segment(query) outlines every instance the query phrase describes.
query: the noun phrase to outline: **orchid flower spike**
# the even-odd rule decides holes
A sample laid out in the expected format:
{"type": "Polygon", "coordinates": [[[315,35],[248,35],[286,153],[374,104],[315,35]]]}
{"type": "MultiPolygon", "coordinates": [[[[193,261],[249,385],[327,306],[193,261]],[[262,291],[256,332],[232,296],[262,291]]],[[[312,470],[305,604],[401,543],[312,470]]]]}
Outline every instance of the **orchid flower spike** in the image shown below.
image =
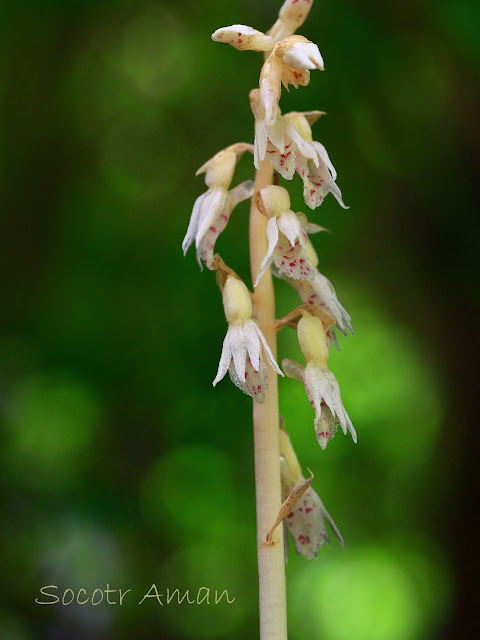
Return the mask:
{"type": "Polygon", "coordinates": [[[313,140],[311,126],[317,118],[312,116],[312,112],[301,113],[297,112],[292,112],[284,116],[304,141],[315,149],[315,157],[308,157],[308,154],[302,153],[302,147],[300,146],[295,158],[296,170],[304,182],[304,201],[312,210],[321,205],[328,193],[332,193],[342,208],[348,208],[343,201],[341,192],[335,181],[337,173],[324,146],[320,143],[313,140]]]}
{"type": "Polygon", "coordinates": [[[314,423],[316,436],[323,451],[327,445],[336,433],[340,424],[345,435],[349,429],[354,442],[358,442],[356,432],[343,404],[338,383],[333,373],[328,369],[327,362],[329,351],[325,330],[320,319],[303,310],[303,317],[298,323],[297,332],[300,346],[306,362],[306,367],[290,359],[284,359],[282,364],[287,376],[299,380],[304,384],[307,396],[315,411],[315,419],[314,423]]]}
{"type": "Polygon", "coordinates": [[[213,387],[223,378],[228,370],[233,383],[260,404],[264,402],[268,385],[267,367],[264,360],[264,354],[274,372],[280,375],[284,375],[279,368],[262,332],[252,317],[253,310],[250,293],[244,283],[235,274],[230,273],[227,277],[223,287],[223,303],[228,326],[228,330],[223,343],[223,347],[217,374],[213,382],[213,387]]]}
{"type": "MultiPolygon", "coordinates": [[[[325,542],[330,543],[324,521],[327,522],[340,542],[344,546],[342,535],[314,489],[310,485],[298,501],[286,515],[285,520],[293,540],[297,554],[309,559],[317,556],[319,547],[325,542]]],[[[280,428],[280,447],[281,481],[282,499],[285,500],[291,493],[296,485],[305,483],[298,460],[288,435],[284,430],[280,428]]]]}
{"type": "Polygon", "coordinates": [[[208,161],[198,170],[196,176],[205,172],[205,183],[209,189],[196,199],[187,232],[182,244],[182,248],[185,254],[195,239],[197,251],[197,259],[200,265],[202,260],[211,271],[213,267],[213,256],[216,240],[227,224],[230,216],[235,206],[253,195],[254,187],[253,182],[248,179],[229,191],[236,164],[241,156],[247,151],[253,153],[253,146],[245,143],[237,143],[221,151],[208,161]]]}
{"type": "MultiPolygon", "coordinates": [[[[330,280],[323,275],[317,270],[318,262],[318,257],[309,239],[307,239],[307,255],[314,272],[314,280],[290,280],[291,284],[298,292],[303,302],[319,308],[334,319],[336,328],[345,336],[347,329],[353,336],[354,332],[351,322],[351,317],[339,301],[335,290],[330,280]]],[[[338,350],[338,344],[335,336],[332,331],[330,336],[338,350]]]]}
{"type": "Polygon", "coordinates": [[[307,234],[303,226],[302,219],[290,209],[290,198],[287,190],[279,186],[270,185],[265,187],[260,191],[261,199],[261,209],[268,219],[267,227],[268,249],[257,275],[255,287],[269,266],[273,262],[277,268],[293,279],[314,279],[314,271],[308,259],[306,251],[307,234]]]}

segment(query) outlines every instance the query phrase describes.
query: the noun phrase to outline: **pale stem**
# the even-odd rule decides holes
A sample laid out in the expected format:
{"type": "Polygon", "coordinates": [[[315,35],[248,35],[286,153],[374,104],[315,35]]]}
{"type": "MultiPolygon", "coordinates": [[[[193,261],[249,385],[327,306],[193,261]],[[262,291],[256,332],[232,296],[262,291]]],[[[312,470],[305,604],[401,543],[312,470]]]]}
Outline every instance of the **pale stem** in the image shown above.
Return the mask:
{"type": "MultiPolygon", "coordinates": [[[[287,640],[286,595],[283,536],[283,526],[277,526],[270,544],[266,544],[265,540],[267,533],[275,521],[281,505],[278,392],[277,374],[268,366],[269,385],[264,404],[254,403],[253,419],[254,425],[255,472],[257,525],[257,545],[259,580],[260,640],[287,640]]],[[[257,193],[265,186],[273,183],[273,166],[265,160],[256,174],[255,183],[255,193],[252,199],[250,219],[250,253],[252,277],[254,282],[261,263],[267,252],[266,218],[258,209],[255,203],[257,193]]],[[[269,268],[264,274],[254,292],[254,311],[258,319],[259,325],[276,359],[275,297],[271,272],[269,268]]]]}

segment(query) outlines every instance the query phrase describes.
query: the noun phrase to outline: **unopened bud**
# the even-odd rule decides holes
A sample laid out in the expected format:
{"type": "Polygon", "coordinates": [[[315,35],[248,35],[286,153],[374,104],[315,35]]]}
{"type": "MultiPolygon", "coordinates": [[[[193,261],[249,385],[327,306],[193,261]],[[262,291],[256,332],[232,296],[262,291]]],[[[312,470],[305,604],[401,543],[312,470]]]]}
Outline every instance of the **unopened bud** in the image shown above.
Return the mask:
{"type": "Polygon", "coordinates": [[[279,215],[284,212],[289,211],[291,206],[289,193],[285,188],[273,185],[269,185],[260,190],[261,195],[267,217],[270,218],[279,215]]]}
{"type": "Polygon", "coordinates": [[[301,320],[299,321],[297,330],[298,334],[299,343],[307,364],[311,362],[325,368],[328,358],[329,350],[323,325],[320,319],[310,314],[305,312],[301,320]]]}
{"type": "Polygon", "coordinates": [[[229,276],[226,281],[223,291],[223,302],[226,318],[229,324],[242,324],[247,320],[251,318],[253,311],[250,294],[245,284],[238,278],[234,276],[229,276]]]}

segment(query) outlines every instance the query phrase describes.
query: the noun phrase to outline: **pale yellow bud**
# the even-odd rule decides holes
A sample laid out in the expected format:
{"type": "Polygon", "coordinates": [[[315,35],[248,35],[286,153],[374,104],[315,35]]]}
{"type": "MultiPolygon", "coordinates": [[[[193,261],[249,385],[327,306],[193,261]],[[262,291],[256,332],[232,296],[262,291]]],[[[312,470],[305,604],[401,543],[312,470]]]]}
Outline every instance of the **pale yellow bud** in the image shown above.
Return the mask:
{"type": "Polygon", "coordinates": [[[210,163],[206,172],[205,182],[208,187],[221,187],[228,189],[233,178],[237,157],[236,153],[231,150],[225,150],[224,152],[220,152],[210,163]]]}
{"type": "Polygon", "coordinates": [[[241,280],[234,276],[229,276],[226,281],[223,291],[223,302],[226,318],[229,324],[242,324],[247,320],[251,318],[253,311],[250,294],[246,286],[241,280]]]}
{"type": "Polygon", "coordinates": [[[289,211],[291,206],[289,193],[285,188],[273,185],[269,185],[260,190],[266,214],[268,218],[276,217],[282,213],[289,211]]]}
{"type": "Polygon", "coordinates": [[[297,327],[299,343],[307,364],[312,362],[323,368],[326,367],[329,351],[326,337],[323,325],[320,319],[305,312],[297,327]]]}
{"type": "Polygon", "coordinates": [[[285,117],[295,128],[301,137],[308,142],[312,142],[313,140],[311,127],[306,117],[301,113],[295,112],[291,112],[293,113],[286,114],[285,117]]]}

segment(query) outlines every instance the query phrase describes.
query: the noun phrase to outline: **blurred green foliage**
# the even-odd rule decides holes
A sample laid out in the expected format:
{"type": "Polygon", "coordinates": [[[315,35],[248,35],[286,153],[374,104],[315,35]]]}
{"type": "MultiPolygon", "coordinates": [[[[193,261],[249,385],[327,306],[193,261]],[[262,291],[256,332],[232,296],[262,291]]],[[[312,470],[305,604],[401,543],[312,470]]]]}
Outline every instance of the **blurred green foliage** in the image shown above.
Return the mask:
{"type": "MultiPolygon", "coordinates": [[[[209,35],[219,26],[242,22],[265,31],[274,21],[280,1],[199,2],[4,0],[0,9],[0,148],[4,305],[0,343],[0,369],[2,497],[0,639],[255,638],[257,633],[257,591],[251,402],[226,380],[211,389],[226,325],[213,274],[199,271],[192,251],[183,259],[180,247],[195,198],[205,189],[195,170],[222,147],[254,136],[247,92],[257,85],[261,56],[212,43],[209,35]],[[42,585],[104,590],[106,584],[135,594],[121,606],[38,606],[34,601],[42,585]],[[152,600],[136,606],[153,582],[161,589],[228,589],[233,604],[161,607],[152,600]]],[[[315,125],[314,136],[325,144],[337,169],[348,213],[330,197],[311,217],[334,232],[315,238],[321,269],[334,283],[340,299],[352,315],[356,335],[344,340],[330,362],[360,438],[357,447],[340,433],[323,453],[315,441],[312,411],[301,386],[292,380],[280,380],[280,408],[302,464],[315,472],[315,486],[343,532],[347,548],[322,548],[314,563],[292,556],[287,569],[291,640],[417,640],[455,637],[470,624],[464,595],[470,592],[468,550],[450,544],[453,516],[460,519],[465,537],[469,514],[467,428],[469,378],[458,342],[459,320],[471,318],[468,276],[472,271],[474,248],[472,160],[478,152],[475,81],[480,65],[478,5],[468,1],[316,2],[301,33],[319,43],[327,71],[313,74],[310,86],[281,96],[283,111],[321,109],[329,113],[315,125]]],[[[247,252],[248,204],[237,208],[217,247],[228,263],[250,283],[247,252]]],[[[293,331],[280,334],[279,355],[301,359],[293,331]]],[[[279,316],[298,304],[294,292],[277,282],[279,316]]],[[[291,186],[293,208],[303,209],[300,180],[291,186]]],[[[252,163],[243,159],[234,182],[252,177],[252,163]]]]}

